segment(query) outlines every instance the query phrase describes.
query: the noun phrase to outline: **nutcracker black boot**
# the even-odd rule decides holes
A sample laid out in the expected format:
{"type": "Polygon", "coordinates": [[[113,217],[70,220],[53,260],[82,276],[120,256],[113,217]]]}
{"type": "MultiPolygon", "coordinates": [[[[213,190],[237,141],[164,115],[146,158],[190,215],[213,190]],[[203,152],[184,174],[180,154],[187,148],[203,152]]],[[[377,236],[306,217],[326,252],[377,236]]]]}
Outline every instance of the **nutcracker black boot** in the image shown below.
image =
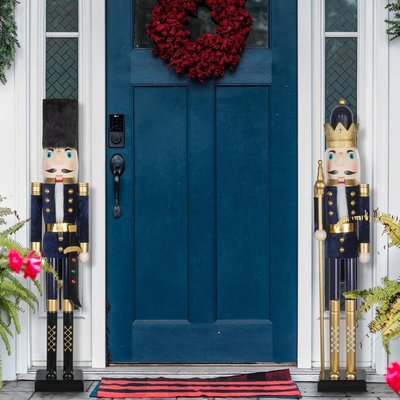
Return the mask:
{"type": "Polygon", "coordinates": [[[63,349],[64,354],[63,363],[63,380],[74,380],[73,369],[73,306],[70,300],[64,300],[63,305],[63,326],[64,330],[63,335],[63,349]]]}
{"type": "Polygon", "coordinates": [[[47,303],[47,354],[46,379],[51,380],[55,380],[57,377],[57,304],[58,304],[57,300],[48,300],[47,303]]]}

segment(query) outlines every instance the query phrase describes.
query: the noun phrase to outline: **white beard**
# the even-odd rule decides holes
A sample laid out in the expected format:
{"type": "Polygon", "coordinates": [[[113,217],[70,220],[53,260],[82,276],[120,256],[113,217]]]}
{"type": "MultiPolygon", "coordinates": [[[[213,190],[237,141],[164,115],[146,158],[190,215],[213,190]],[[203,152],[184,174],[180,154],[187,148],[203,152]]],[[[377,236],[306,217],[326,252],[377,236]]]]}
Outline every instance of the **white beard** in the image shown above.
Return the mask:
{"type": "Polygon", "coordinates": [[[55,207],[56,223],[62,223],[64,219],[64,184],[62,183],[56,183],[55,186],[55,207]]]}
{"type": "Polygon", "coordinates": [[[346,195],[346,191],[345,184],[338,184],[337,187],[337,203],[338,219],[344,218],[342,217],[348,218],[348,211],[346,195]]]}

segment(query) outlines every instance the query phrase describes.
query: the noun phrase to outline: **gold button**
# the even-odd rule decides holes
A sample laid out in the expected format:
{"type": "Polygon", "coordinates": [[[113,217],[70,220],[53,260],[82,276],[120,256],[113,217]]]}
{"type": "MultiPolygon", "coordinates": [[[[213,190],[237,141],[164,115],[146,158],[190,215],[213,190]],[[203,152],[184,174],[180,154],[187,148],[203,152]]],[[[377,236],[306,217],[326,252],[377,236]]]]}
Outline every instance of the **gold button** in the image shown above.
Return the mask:
{"type": "Polygon", "coordinates": [[[58,250],[61,254],[63,251],[63,247],[60,246],[58,249],[58,250]]]}
{"type": "Polygon", "coordinates": [[[48,188],[47,187],[44,191],[45,194],[49,194],[50,192],[48,188]]]}
{"type": "Polygon", "coordinates": [[[64,239],[63,236],[59,236],[58,238],[59,242],[63,242],[64,239]]]}
{"type": "Polygon", "coordinates": [[[69,198],[68,201],[71,205],[74,201],[74,199],[73,198],[69,198]]]}
{"type": "Polygon", "coordinates": [[[334,194],[330,191],[328,191],[327,195],[330,197],[334,194]]]}
{"type": "Polygon", "coordinates": [[[354,191],[351,192],[351,197],[355,197],[356,196],[356,192],[354,191]]]}
{"type": "Polygon", "coordinates": [[[45,198],[45,202],[48,203],[50,202],[50,199],[49,198],[45,198]]]}
{"type": "Polygon", "coordinates": [[[73,208],[69,208],[68,211],[69,213],[73,213],[74,209],[73,211],[73,208]]]}
{"type": "Polygon", "coordinates": [[[50,208],[46,208],[45,211],[47,214],[51,212],[50,208]]]}
{"type": "Polygon", "coordinates": [[[332,206],[333,205],[333,201],[331,200],[329,200],[328,203],[329,206],[332,206]]]}
{"type": "Polygon", "coordinates": [[[340,247],[339,251],[341,252],[339,253],[344,253],[345,251],[346,250],[342,247],[340,247]]]}
{"type": "Polygon", "coordinates": [[[344,237],[340,237],[339,241],[340,239],[340,243],[342,243],[346,240],[345,239],[344,237]]]}
{"type": "Polygon", "coordinates": [[[356,201],[354,200],[352,200],[350,204],[352,205],[350,206],[355,206],[356,205],[356,201]]]}
{"type": "Polygon", "coordinates": [[[333,211],[329,211],[328,214],[329,216],[333,216],[334,212],[333,214],[333,211]]]}
{"type": "Polygon", "coordinates": [[[68,192],[69,194],[73,194],[74,193],[74,189],[70,188],[72,189],[69,189],[68,192]]]}
{"type": "Polygon", "coordinates": [[[353,211],[352,209],[351,214],[353,217],[356,213],[356,211],[354,210],[353,211]]]}

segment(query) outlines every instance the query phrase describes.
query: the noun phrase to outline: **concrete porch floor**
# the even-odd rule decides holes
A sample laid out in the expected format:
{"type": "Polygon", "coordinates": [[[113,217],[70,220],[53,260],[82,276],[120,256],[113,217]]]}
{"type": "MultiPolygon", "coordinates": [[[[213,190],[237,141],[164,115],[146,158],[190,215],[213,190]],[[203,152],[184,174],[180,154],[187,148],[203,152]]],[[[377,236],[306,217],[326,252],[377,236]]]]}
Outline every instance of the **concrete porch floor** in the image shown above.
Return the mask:
{"type": "MultiPolygon", "coordinates": [[[[18,381],[16,382],[5,382],[3,389],[0,390],[0,400],[37,400],[44,399],[51,400],[74,399],[88,399],[90,394],[97,382],[98,381],[85,381],[85,392],[81,393],[65,393],[61,394],[53,393],[34,393],[34,381],[18,381]]],[[[383,400],[399,398],[393,391],[391,391],[385,383],[368,383],[367,388],[368,392],[364,393],[318,393],[316,389],[317,385],[315,382],[296,382],[298,385],[304,400],[313,400],[317,399],[328,400],[333,400],[345,398],[375,400],[383,400]]],[[[183,400],[185,398],[178,398],[183,400]]],[[[228,399],[219,399],[226,400],[228,399]]]]}
{"type": "Polygon", "coordinates": [[[389,388],[385,382],[384,376],[375,374],[373,370],[367,370],[367,393],[317,393],[317,382],[320,370],[314,369],[300,369],[290,364],[276,364],[260,363],[258,364],[174,364],[115,365],[102,369],[83,367],[85,379],[85,393],[66,393],[62,394],[52,393],[34,393],[34,381],[37,368],[33,368],[26,373],[18,375],[18,381],[6,382],[0,392],[0,400],[33,400],[46,399],[50,400],[73,399],[87,399],[101,377],[118,377],[141,378],[149,377],[184,378],[198,377],[203,378],[232,375],[289,368],[293,379],[297,384],[305,400],[313,400],[317,399],[332,400],[345,398],[375,400],[382,400],[398,398],[396,394],[389,388]]]}

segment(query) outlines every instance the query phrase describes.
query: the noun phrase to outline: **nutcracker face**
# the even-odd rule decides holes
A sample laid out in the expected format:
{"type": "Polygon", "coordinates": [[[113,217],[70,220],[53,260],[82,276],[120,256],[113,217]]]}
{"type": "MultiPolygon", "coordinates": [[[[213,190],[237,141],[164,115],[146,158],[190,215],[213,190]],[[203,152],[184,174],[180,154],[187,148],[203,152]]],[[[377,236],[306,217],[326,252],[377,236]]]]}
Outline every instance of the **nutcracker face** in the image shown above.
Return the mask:
{"type": "Polygon", "coordinates": [[[64,148],[45,148],[43,154],[43,168],[44,178],[56,179],[62,179],[69,178],[77,181],[78,175],[78,157],[76,149],[68,147],[64,148]]]}
{"type": "Polygon", "coordinates": [[[341,148],[337,147],[335,148],[328,148],[325,152],[325,162],[327,174],[327,179],[337,181],[337,183],[344,183],[349,180],[355,180],[357,184],[359,180],[360,162],[358,150],[356,147],[341,148]]]}

